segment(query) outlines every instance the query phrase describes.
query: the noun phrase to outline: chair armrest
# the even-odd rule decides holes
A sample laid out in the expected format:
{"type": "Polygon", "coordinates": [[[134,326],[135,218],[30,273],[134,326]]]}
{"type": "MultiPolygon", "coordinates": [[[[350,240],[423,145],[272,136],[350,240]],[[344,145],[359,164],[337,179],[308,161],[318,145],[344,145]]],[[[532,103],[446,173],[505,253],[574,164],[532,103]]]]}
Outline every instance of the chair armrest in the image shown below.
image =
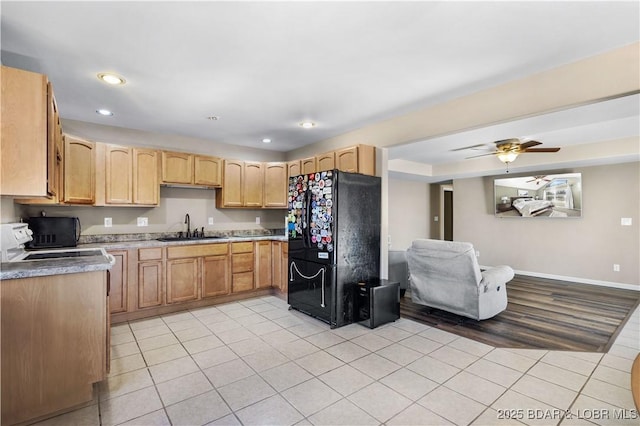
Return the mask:
{"type": "Polygon", "coordinates": [[[490,290],[495,289],[499,292],[501,286],[505,285],[507,282],[514,278],[514,272],[512,268],[508,266],[504,265],[494,267],[490,268],[482,272],[482,279],[478,286],[484,287],[483,291],[486,292],[490,290]]]}

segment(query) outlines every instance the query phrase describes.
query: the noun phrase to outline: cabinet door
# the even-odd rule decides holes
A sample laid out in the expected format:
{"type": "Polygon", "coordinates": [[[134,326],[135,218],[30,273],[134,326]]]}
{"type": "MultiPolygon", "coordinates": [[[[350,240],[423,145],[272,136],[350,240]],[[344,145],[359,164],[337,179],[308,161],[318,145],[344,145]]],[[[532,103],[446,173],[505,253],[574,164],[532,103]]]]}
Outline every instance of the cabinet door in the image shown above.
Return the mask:
{"type": "Polygon", "coordinates": [[[211,256],[202,258],[202,298],[229,294],[230,290],[230,273],[229,256],[211,256]]]}
{"type": "Polygon", "coordinates": [[[0,161],[0,195],[8,195],[42,197],[47,196],[47,79],[44,75],[2,66],[1,71],[1,111],[0,130],[2,143],[0,161]]]}
{"type": "Polygon", "coordinates": [[[334,152],[329,152],[316,156],[316,171],[334,170],[335,166],[335,156],[334,152]]]}
{"type": "Polygon", "coordinates": [[[265,163],[264,178],[264,207],[287,208],[287,193],[288,189],[287,174],[287,164],[278,162],[274,163],[265,163]]]}
{"type": "Polygon", "coordinates": [[[270,287],[272,284],[272,264],[271,241],[257,241],[255,244],[255,282],[256,288],[270,287]]]}
{"type": "Polygon", "coordinates": [[[288,177],[297,176],[302,174],[301,164],[300,160],[294,160],[296,161],[291,161],[287,163],[288,171],[288,177]]]}
{"type": "Polygon", "coordinates": [[[336,152],[336,168],[342,171],[347,172],[358,173],[358,151],[357,147],[351,147],[349,148],[342,149],[336,152]]]}
{"type": "Polygon", "coordinates": [[[306,158],[301,160],[301,174],[306,174],[313,173],[317,170],[316,165],[316,157],[309,157],[311,158],[306,158]]]}
{"type": "Polygon", "coordinates": [[[336,168],[343,171],[350,172],[355,172],[368,175],[375,175],[375,147],[366,145],[358,145],[356,146],[342,149],[336,152],[336,168]]]}
{"type": "Polygon", "coordinates": [[[67,136],[65,139],[65,150],[64,155],[65,159],[64,182],[64,201],[67,203],[84,204],[93,204],[95,201],[95,143],[73,138],[67,136]]]}
{"type": "Polygon", "coordinates": [[[244,206],[249,207],[262,207],[264,195],[263,192],[263,164],[259,162],[244,162],[244,181],[243,185],[244,199],[244,206]]]}
{"type": "Polygon", "coordinates": [[[204,156],[194,156],[194,184],[218,187],[221,186],[222,178],[222,163],[221,158],[204,156]]]}
{"type": "Polygon", "coordinates": [[[59,183],[56,175],[57,171],[56,162],[57,164],[56,151],[57,134],[60,126],[57,104],[53,92],[52,84],[49,82],[47,85],[47,162],[47,191],[49,195],[56,196],[59,188],[58,185],[59,183]]]}
{"type": "Polygon", "coordinates": [[[128,264],[127,251],[109,251],[108,253],[114,256],[115,260],[115,263],[109,272],[110,281],[109,308],[110,313],[126,312],[127,310],[128,279],[127,272],[128,264]]]}
{"type": "Polygon", "coordinates": [[[162,183],[168,183],[189,184],[193,183],[193,155],[185,153],[162,151],[162,183]]]}
{"type": "Polygon", "coordinates": [[[272,286],[278,288],[282,287],[283,274],[282,263],[282,241],[271,241],[271,259],[272,281],[272,286]]]}
{"type": "Polygon", "coordinates": [[[145,308],[155,306],[159,306],[163,304],[163,289],[164,285],[163,276],[163,263],[160,261],[150,261],[148,262],[140,262],[138,265],[138,308],[145,308]]]}
{"type": "Polygon", "coordinates": [[[186,259],[167,260],[167,303],[173,303],[194,300],[198,300],[199,274],[199,265],[198,258],[186,258],[186,259]]]}
{"type": "Polygon", "coordinates": [[[158,161],[158,152],[154,150],[133,148],[133,166],[132,170],[133,174],[133,203],[137,204],[152,205],[157,205],[159,201],[158,161]]]}
{"type": "Polygon", "coordinates": [[[243,186],[244,164],[242,161],[228,160],[224,160],[223,177],[223,185],[222,190],[216,191],[216,201],[217,207],[243,207],[243,186]]]}
{"type": "Polygon", "coordinates": [[[132,152],[130,148],[122,146],[112,145],[105,145],[105,165],[106,169],[105,176],[105,182],[106,186],[105,193],[105,202],[111,204],[128,204],[132,203],[132,152]]]}

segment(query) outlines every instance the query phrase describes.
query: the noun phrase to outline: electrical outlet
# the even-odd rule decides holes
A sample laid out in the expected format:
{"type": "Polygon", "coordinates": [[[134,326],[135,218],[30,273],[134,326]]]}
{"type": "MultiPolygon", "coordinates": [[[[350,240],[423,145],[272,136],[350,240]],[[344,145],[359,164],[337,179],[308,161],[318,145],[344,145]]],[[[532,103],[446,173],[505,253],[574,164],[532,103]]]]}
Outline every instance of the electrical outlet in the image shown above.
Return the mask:
{"type": "Polygon", "coordinates": [[[213,217],[209,217],[208,220],[208,225],[213,225],[214,223],[214,219],[213,217]]]}
{"type": "Polygon", "coordinates": [[[137,226],[142,227],[148,226],[148,218],[146,217],[138,217],[137,220],[137,226]]]}
{"type": "Polygon", "coordinates": [[[104,220],[104,227],[112,227],[112,218],[110,217],[105,217],[104,220]]]}
{"type": "Polygon", "coordinates": [[[439,221],[439,217],[438,216],[434,216],[434,222],[438,222],[439,221]]]}
{"type": "Polygon", "coordinates": [[[261,220],[259,216],[255,218],[255,222],[256,224],[260,224],[261,220]]]}
{"type": "Polygon", "coordinates": [[[632,226],[632,218],[621,218],[621,226],[632,226]]]}
{"type": "Polygon", "coordinates": [[[477,258],[481,257],[480,256],[480,251],[478,250],[477,249],[475,253],[477,258]]]}
{"type": "Polygon", "coordinates": [[[620,265],[618,264],[613,264],[613,271],[616,272],[620,272],[620,265]]]}

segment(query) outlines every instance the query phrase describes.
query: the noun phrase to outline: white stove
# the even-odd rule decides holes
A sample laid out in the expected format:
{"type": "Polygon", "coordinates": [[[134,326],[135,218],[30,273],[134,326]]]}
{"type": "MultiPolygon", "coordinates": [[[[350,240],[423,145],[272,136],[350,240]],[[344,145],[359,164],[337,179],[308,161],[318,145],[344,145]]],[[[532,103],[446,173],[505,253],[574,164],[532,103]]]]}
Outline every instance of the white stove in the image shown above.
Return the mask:
{"type": "Polygon", "coordinates": [[[31,261],[74,258],[78,258],[94,256],[103,256],[109,259],[110,263],[114,263],[115,259],[102,248],[75,248],[51,249],[31,251],[25,250],[25,244],[32,240],[33,233],[28,227],[28,223],[11,223],[7,224],[0,224],[0,233],[1,243],[0,248],[2,262],[10,262],[31,261]]]}

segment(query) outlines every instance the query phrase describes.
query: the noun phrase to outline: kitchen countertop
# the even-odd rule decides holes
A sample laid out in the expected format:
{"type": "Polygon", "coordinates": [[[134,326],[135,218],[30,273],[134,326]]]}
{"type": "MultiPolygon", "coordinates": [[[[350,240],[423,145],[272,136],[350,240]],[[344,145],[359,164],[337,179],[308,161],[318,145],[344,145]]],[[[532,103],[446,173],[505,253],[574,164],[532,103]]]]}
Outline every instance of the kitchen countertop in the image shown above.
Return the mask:
{"type": "Polygon", "coordinates": [[[107,250],[124,249],[131,249],[153,247],[160,247],[181,245],[210,244],[234,242],[253,241],[269,240],[274,241],[287,241],[287,237],[283,235],[260,235],[256,236],[235,236],[215,238],[194,239],[179,241],[160,241],[155,239],[132,241],[118,241],[98,243],[79,244],[78,247],[88,248],[97,247],[101,247],[107,250]]]}
{"type": "Polygon", "coordinates": [[[108,257],[100,255],[96,256],[90,256],[67,258],[10,262],[0,263],[0,280],[4,280],[26,278],[42,276],[88,272],[107,270],[113,266],[108,257]]]}
{"type": "MultiPolygon", "coordinates": [[[[15,279],[42,276],[97,271],[110,269],[112,265],[105,256],[87,256],[79,258],[64,258],[41,260],[10,262],[0,263],[0,280],[15,279]]],[[[234,242],[267,240],[276,241],[287,241],[287,237],[283,235],[265,235],[249,236],[234,236],[215,238],[165,242],[154,239],[133,241],[116,241],[79,244],[77,248],[104,248],[105,250],[130,249],[200,244],[212,244],[234,242]]]]}

